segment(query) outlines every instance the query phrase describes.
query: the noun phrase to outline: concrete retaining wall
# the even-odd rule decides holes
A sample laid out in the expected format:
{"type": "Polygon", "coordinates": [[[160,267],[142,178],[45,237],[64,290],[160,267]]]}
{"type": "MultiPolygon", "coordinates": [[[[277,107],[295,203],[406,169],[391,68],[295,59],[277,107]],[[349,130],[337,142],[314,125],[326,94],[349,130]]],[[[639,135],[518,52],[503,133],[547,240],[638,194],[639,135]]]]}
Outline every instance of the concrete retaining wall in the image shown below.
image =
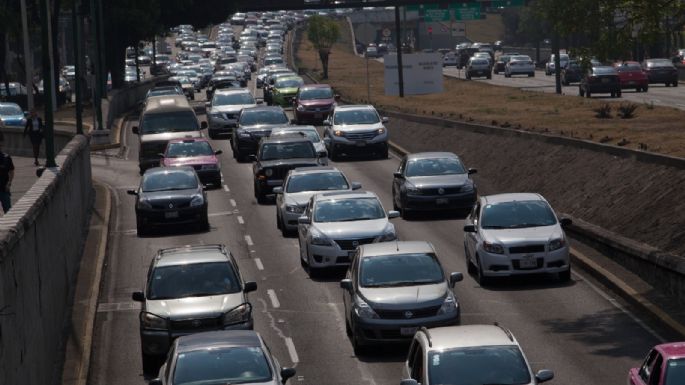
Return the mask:
{"type": "MultiPolygon", "coordinates": [[[[33,153],[29,137],[23,137],[23,129],[9,128],[5,127],[0,129],[4,136],[4,142],[2,146],[2,150],[10,155],[32,157],[33,153]]],[[[57,129],[54,132],[54,142],[55,152],[58,153],[71,141],[74,135],[74,132],[65,131],[57,129]]],[[[45,141],[41,146],[41,157],[45,157],[45,141]]]]}
{"type": "Polygon", "coordinates": [[[56,158],[59,169],[45,171],[33,186],[0,221],[0,384],[44,385],[58,384],[61,377],[62,352],[66,335],[74,287],[93,200],[90,155],[87,137],[75,136],[62,150],[56,158]]]}

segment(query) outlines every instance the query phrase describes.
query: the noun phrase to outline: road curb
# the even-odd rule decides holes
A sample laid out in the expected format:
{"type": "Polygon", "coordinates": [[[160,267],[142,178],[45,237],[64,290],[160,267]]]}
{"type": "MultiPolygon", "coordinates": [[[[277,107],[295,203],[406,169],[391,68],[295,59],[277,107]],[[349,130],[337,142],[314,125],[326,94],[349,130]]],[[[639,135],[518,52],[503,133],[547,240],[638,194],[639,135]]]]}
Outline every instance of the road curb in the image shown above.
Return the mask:
{"type": "Polygon", "coordinates": [[[96,199],[82,258],[76,285],[74,303],[71,318],[71,332],[68,339],[62,376],[62,385],[86,385],[89,374],[92,343],[95,319],[100,289],[103,266],[108,246],[109,229],[112,212],[112,189],[105,184],[94,179],[93,186],[96,192],[96,199]],[[98,204],[97,195],[103,196],[103,201],[98,204]],[[88,255],[89,249],[93,249],[94,255],[88,255]]]}

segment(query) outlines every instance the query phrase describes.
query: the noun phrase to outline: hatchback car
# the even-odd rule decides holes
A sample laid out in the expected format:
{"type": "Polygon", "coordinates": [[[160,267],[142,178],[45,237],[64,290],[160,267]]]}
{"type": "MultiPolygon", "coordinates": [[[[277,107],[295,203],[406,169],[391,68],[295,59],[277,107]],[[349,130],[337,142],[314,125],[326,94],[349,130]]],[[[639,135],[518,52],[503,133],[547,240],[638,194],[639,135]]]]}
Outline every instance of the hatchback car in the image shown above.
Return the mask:
{"type": "Polygon", "coordinates": [[[157,167],[147,169],[141,178],[140,186],[135,190],[127,190],[128,194],[136,196],[136,202],[135,207],[137,232],[139,236],[147,234],[153,225],[197,223],[205,230],[209,228],[209,223],[207,209],[208,205],[206,193],[200,180],[194,169],[190,167],[157,167]]]}
{"type": "Polygon", "coordinates": [[[398,169],[394,174],[392,189],[393,205],[394,209],[399,211],[405,219],[411,211],[434,210],[471,210],[477,199],[477,188],[475,183],[469,176],[478,171],[474,169],[467,169],[456,154],[445,152],[427,152],[406,155],[400,162],[398,169]]]}
{"type": "Polygon", "coordinates": [[[585,96],[589,99],[593,93],[609,93],[613,97],[621,97],[621,86],[618,74],[615,68],[608,66],[595,66],[588,70],[581,79],[579,86],[579,94],[581,97],[585,96]]]}
{"type": "Polygon", "coordinates": [[[213,150],[209,141],[203,138],[198,138],[194,139],[176,139],[169,141],[160,161],[160,166],[165,167],[188,166],[194,168],[203,184],[212,184],[216,186],[221,185],[221,171],[220,162],[217,156],[222,153],[222,150],[213,150]]]}
{"type": "Polygon", "coordinates": [[[291,125],[293,126],[277,127],[272,130],[270,137],[302,137],[311,141],[322,164],[327,164],[327,152],[326,147],[315,126],[309,126],[291,125]]]}
{"type": "Polygon", "coordinates": [[[0,119],[6,127],[12,127],[19,128],[23,130],[26,124],[26,117],[24,113],[19,105],[15,103],[2,102],[0,105],[0,119]]]}
{"type": "Polygon", "coordinates": [[[638,62],[630,61],[623,61],[625,62],[615,63],[614,66],[618,73],[621,89],[634,89],[638,92],[648,92],[649,79],[638,62]]]}
{"type": "Polygon", "coordinates": [[[534,63],[530,57],[526,55],[517,55],[515,56],[511,56],[509,60],[505,66],[505,77],[511,77],[512,75],[523,74],[529,77],[535,77],[535,67],[534,63]]]}
{"type": "Polygon", "coordinates": [[[298,76],[291,77],[284,77],[276,80],[271,88],[271,103],[275,105],[279,105],[282,107],[292,107],[294,98],[297,93],[300,86],[304,85],[304,82],[302,78],[298,76]]]}
{"type": "Polygon", "coordinates": [[[433,246],[426,241],[410,241],[408,242],[383,242],[359,246],[344,279],[340,283],[343,293],[346,329],[354,347],[355,353],[359,353],[366,345],[382,342],[400,342],[410,340],[419,327],[433,327],[459,324],[460,314],[458,302],[452,291],[455,283],[464,279],[461,273],[452,273],[446,278],[433,246]]]}
{"type": "Polygon", "coordinates": [[[678,70],[669,59],[649,59],[644,61],[643,65],[643,71],[647,74],[650,84],[659,83],[663,83],[666,87],[671,86],[678,87],[678,70]]]}
{"type": "Polygon", "coordinates": [[[490,71],[490,63],[488,59],[482,58],[472,57],[468,62],[466,66],[465,73],[465,79],[469,80],[474,77],[485,77],[491,79],[492,75],[490,71]]]}
{"type": "Polygon", "coordinates": [[[272,128],[290,125],[290,121],[284,110],[280,107],[276,106],[259,106],[257,107],[245,108],[241,110],[238,120],[237,127],[233,132],[231,143],[233,155],[237,160],[241,161],[245,159],[250,155],[256,154],[259,143],[262,138],[270,135],[272,128]]]}
{"type": "Polygon", "coordinates": [[[685,341],[657,345],[650,350],[640,367],[633,368],[629,370],[628,379],[628,385],[679,385],[685,383],[685,341]]]}
{"type": "Polygon", "coordinates": [[[357,191],[320,193],[311,197],[303,214],[298,220],[298,235],[301,263],[309,268],[309,274],[314,275],[319,268],[338,266],[348,266],[357,246],[376,242],[391,241],[397,238],[395,227],[388,220],[398,217],[399,213],[395,211],[385,212],[377,195],[371,192],[357,191]]]}
{"type": "Polygon", "coordinates": [[[382,159],[388,158],[388,143],[389,137],[387,129],[384,124],[388,122],[387,117],[381,117],[372,105],[345,105],[343,106],[336,106],[328,119],[324,120],[324,141],[327,147],[330,160],[337,160],[340,154],[350,155],[356,153],[368,154],[373,151],[382,159]]]}
{"type": "Polygon", "coordinates": [[[252,307],[248,300],[247,293],[257,289],[257,282],[244,282],[237,264],[230,252],[224,245],[214,244],[161,249],[156,253],[149,267],[144,290],[132,293],[132,300],[143,303],[139,315],[143,365],[146,372],[154,365],[155,361],[166,354],[174,339],[181,336],[204,331],[230,329],[253,329],[252,307]]]}
{"type": "Polygon", "coordinates": [[[496,325],[474,325],[439,327],[430,329],[422,328],[417,331],[412,340],[404,367],[404,379],[399,384],[404,385],[474,384],[507,384],[534,385],[554,379],[554,372],[544,369],[534,373],[520,345],[509,329],[496,325]]]}
{"type": "Polygon", "coordinates": [[[202,333],[181,337],[175,342],[166,361],[159,371],[159,377],[150,381],[148,385],[232,384],[243,384],[284,385],[297,371],[293,368],[282,367],[262,338],[258,333],[251,331],[218,331],[202,333]]]}
{"type": "Polygon", "coordinates": [[[487,284],[490,278],[537,273],[552,273],[558,274],[560,281],[569,281],[571,276],[571,268],[569,256],[569,246],[563,228],[572,222],[567,218],[558,219],[548,202],[540,194],[526,193],[511,193],[481,197],[466,220],[464,227],[464,246],[469,272],[474,274],[481,285],[487,284]]]}
{"type": "Polygon", "coordinates": [[[335,95],[332,88],[326,84],[317,84],[313,85],[304,85],[300,87],[293,101],[294,115],[297,124],[313,124],[322,125],[324,120],[329,116],[336,104],[336,99],[337,95],[335,95]]]}
{"type": "Polygon", "coordinates": [[[285,236],[297,230],[298,219],[303,213],[311,197],[315,194],[321,192],[356,190],[361,188],[361,184],[348,181],[347,177],[339,170],[333,167],[307,167],[305,168],[297,168],[289,171],[286,177],[282,187],[274,187],[273,192],[277,194],[276,201],[276,220],[277,226],[285,236]]]}
{"type": "Polygon", "coordinates": [[[257,107],[257,102],[248,89],[228,89],[226,90],[217,90],[213,95],[210,103],[207,103],[208,129],[209,138],[216,138],[223,135],[232,136],[232,132],[237,123],[240,112],[243,108],[257,107]]]}

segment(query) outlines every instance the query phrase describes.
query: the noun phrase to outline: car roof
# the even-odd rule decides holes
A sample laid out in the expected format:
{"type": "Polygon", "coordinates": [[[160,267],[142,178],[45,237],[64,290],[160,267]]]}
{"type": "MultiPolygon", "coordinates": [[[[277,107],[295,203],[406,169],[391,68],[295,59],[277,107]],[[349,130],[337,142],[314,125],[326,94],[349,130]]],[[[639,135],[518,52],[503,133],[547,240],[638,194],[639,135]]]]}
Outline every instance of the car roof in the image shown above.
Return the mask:
{"type": "Polygon", "coordinates": [[[428,349],[435,350],[484,346],[518,346],[517,341],[507,329],[494,325],[465,325],[461,326],[455,326],[441,327],[428,329],[432,346],[428,349]]]}
{"type": "Polygon", "coordinates": [[[221,262],[226,262],[229,260],[228,253],[223,245],[217,244],[212,244],[208,245],[190,245],[158,250],[156,266],[169,266],[196,263],[221,262]]]}
{"type": "Polygon", "coordinates": [[[363,191],[357,190],[355,191],[341,191],[331,192],[319,193],[315,195],[315,200],[318,201],[323,200],[344,199],[367,198],[378,198],[376,194],[372,192],[368,191],[363,191]]]}
{"type": "Polygon", "coordinates": [[[19,105],[19,104],[11,102],[0,102],[0,106],[6,106],[19,107],[21,109],[19,105]]]}
{"type": "Polygon", "coordinates": [[[344,110],[363,109],[376,109],[371,105],[339,105],[335,107],[336,112],[338,110],[344,110]]]}
{"type": "Polygon", "coordinates": [[[499,194],[484,196],[482,198],[486,204],[494,204],[515,201],[544,201],[544,198],[540,194],[534,193],[505,193],[503,194],[499,194]]]}
{"type": "Polygon", "coordinates": [[[206,138],[198,137],[194,138],[182,138],[172,139],[167,142],[169,143],[181,143],[200,142],[209,142],[206,138]]]}
{"type": "Polygon", "coordinates": [[[261,347],[262,344],[260,336],[257,332],[250,330],[226,330],[220,331],[197,333],[180,337],[177,340],[176,352],[184,352],[215,347],[261,347]]]}
{"type": "Polygon", "coordinates": [[[661,352],[665,357],[666,359],[681,358],[685,358],[685,341],[680,342],[674,342],[657,345],[655,348],[661,352]]]}
{"type": "Polygon", "coordinates": [[[301,175],[306,174],[321,173],[338,172],[342,173],[338,168],[330,166],[318,166],[314,167],[300,167],[290,170],[289,173],[291,175],[301,175]]]}
{"type": "Polygon", "coordinates": [[[422,152],[420,153],[413,153],[407,155],[407,160],[429,159],[440,158],[453,158],[460,159],[456,154],[449,152],[422,152]]]}
{"type": "Polygon", "coordinates": [[[177,111],[180,109],[188,109],[192,111],[192,109],[187,99],[184,95],[162,95],[158,96],[152,96],[148,98],[143,114],[152,113],[162,113],[166,112],[177,111]]]}
{"type": "MultiPolygon", "coordinates": [[[[215,91],[216,96],[217,95],[219,94],[223,95],[236,94],[247,93],[251,94],[250,90],[246,88],[231,88],[229,89],[219,89],[215,91]]],[[[223,80],[228,82],[228,79],[223,80]]]]}
{"type": "Polygon", "coordinates": [[[431,253],[436,253],[431,243],[424,241],[391,241],[389,242],[382,242],[363,245],[360,246],[360,256],[363,258],[378,256],[408,254],[431,253]]]}

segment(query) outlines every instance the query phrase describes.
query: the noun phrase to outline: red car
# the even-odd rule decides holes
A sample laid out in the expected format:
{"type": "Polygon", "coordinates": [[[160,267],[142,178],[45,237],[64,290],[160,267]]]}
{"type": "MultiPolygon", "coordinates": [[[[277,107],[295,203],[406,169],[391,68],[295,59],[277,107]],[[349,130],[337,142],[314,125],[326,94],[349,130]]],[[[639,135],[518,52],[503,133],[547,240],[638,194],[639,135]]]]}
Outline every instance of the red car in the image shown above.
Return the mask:
{"type": "Polygon", "coordinates": [[[680,385],[685,384],[685,342],[675,342],[655,346],[649,353],[640,367],[630,369],[628,379],[628,385],[680,385]]]}
{"type": "Polygon", "coordinates": [[[336,104],[337,97],[330,86],[325,84],[311,84],[302,86],[299,89],[293,100],[294,113],[297,124],[307,124],[322,125],[324,120],[327,119],[336,104]]]}
{"type": "Polygon", "coordinates": [[[647,92],[649,83],[648,75],[644,72],[640,63],[633,61],[623,61],[625,62],[615,63],[614,66],[618,73],[621,86],[621,89],[630,89],[635,88],[637,92],[647,92]]]}
{"type": "Polygon", "coordinates": [[[181,166],[189,166],[194,168],[203,184],[212,184],[216,186],[221,186],[221,174],[220,163],[217,155],[222,154],[221,150],[214,151],[207,139],[201,138],[185,139],[177,139],[169,141],[160,161],[160,166],[166,167],[181,166]]]}

